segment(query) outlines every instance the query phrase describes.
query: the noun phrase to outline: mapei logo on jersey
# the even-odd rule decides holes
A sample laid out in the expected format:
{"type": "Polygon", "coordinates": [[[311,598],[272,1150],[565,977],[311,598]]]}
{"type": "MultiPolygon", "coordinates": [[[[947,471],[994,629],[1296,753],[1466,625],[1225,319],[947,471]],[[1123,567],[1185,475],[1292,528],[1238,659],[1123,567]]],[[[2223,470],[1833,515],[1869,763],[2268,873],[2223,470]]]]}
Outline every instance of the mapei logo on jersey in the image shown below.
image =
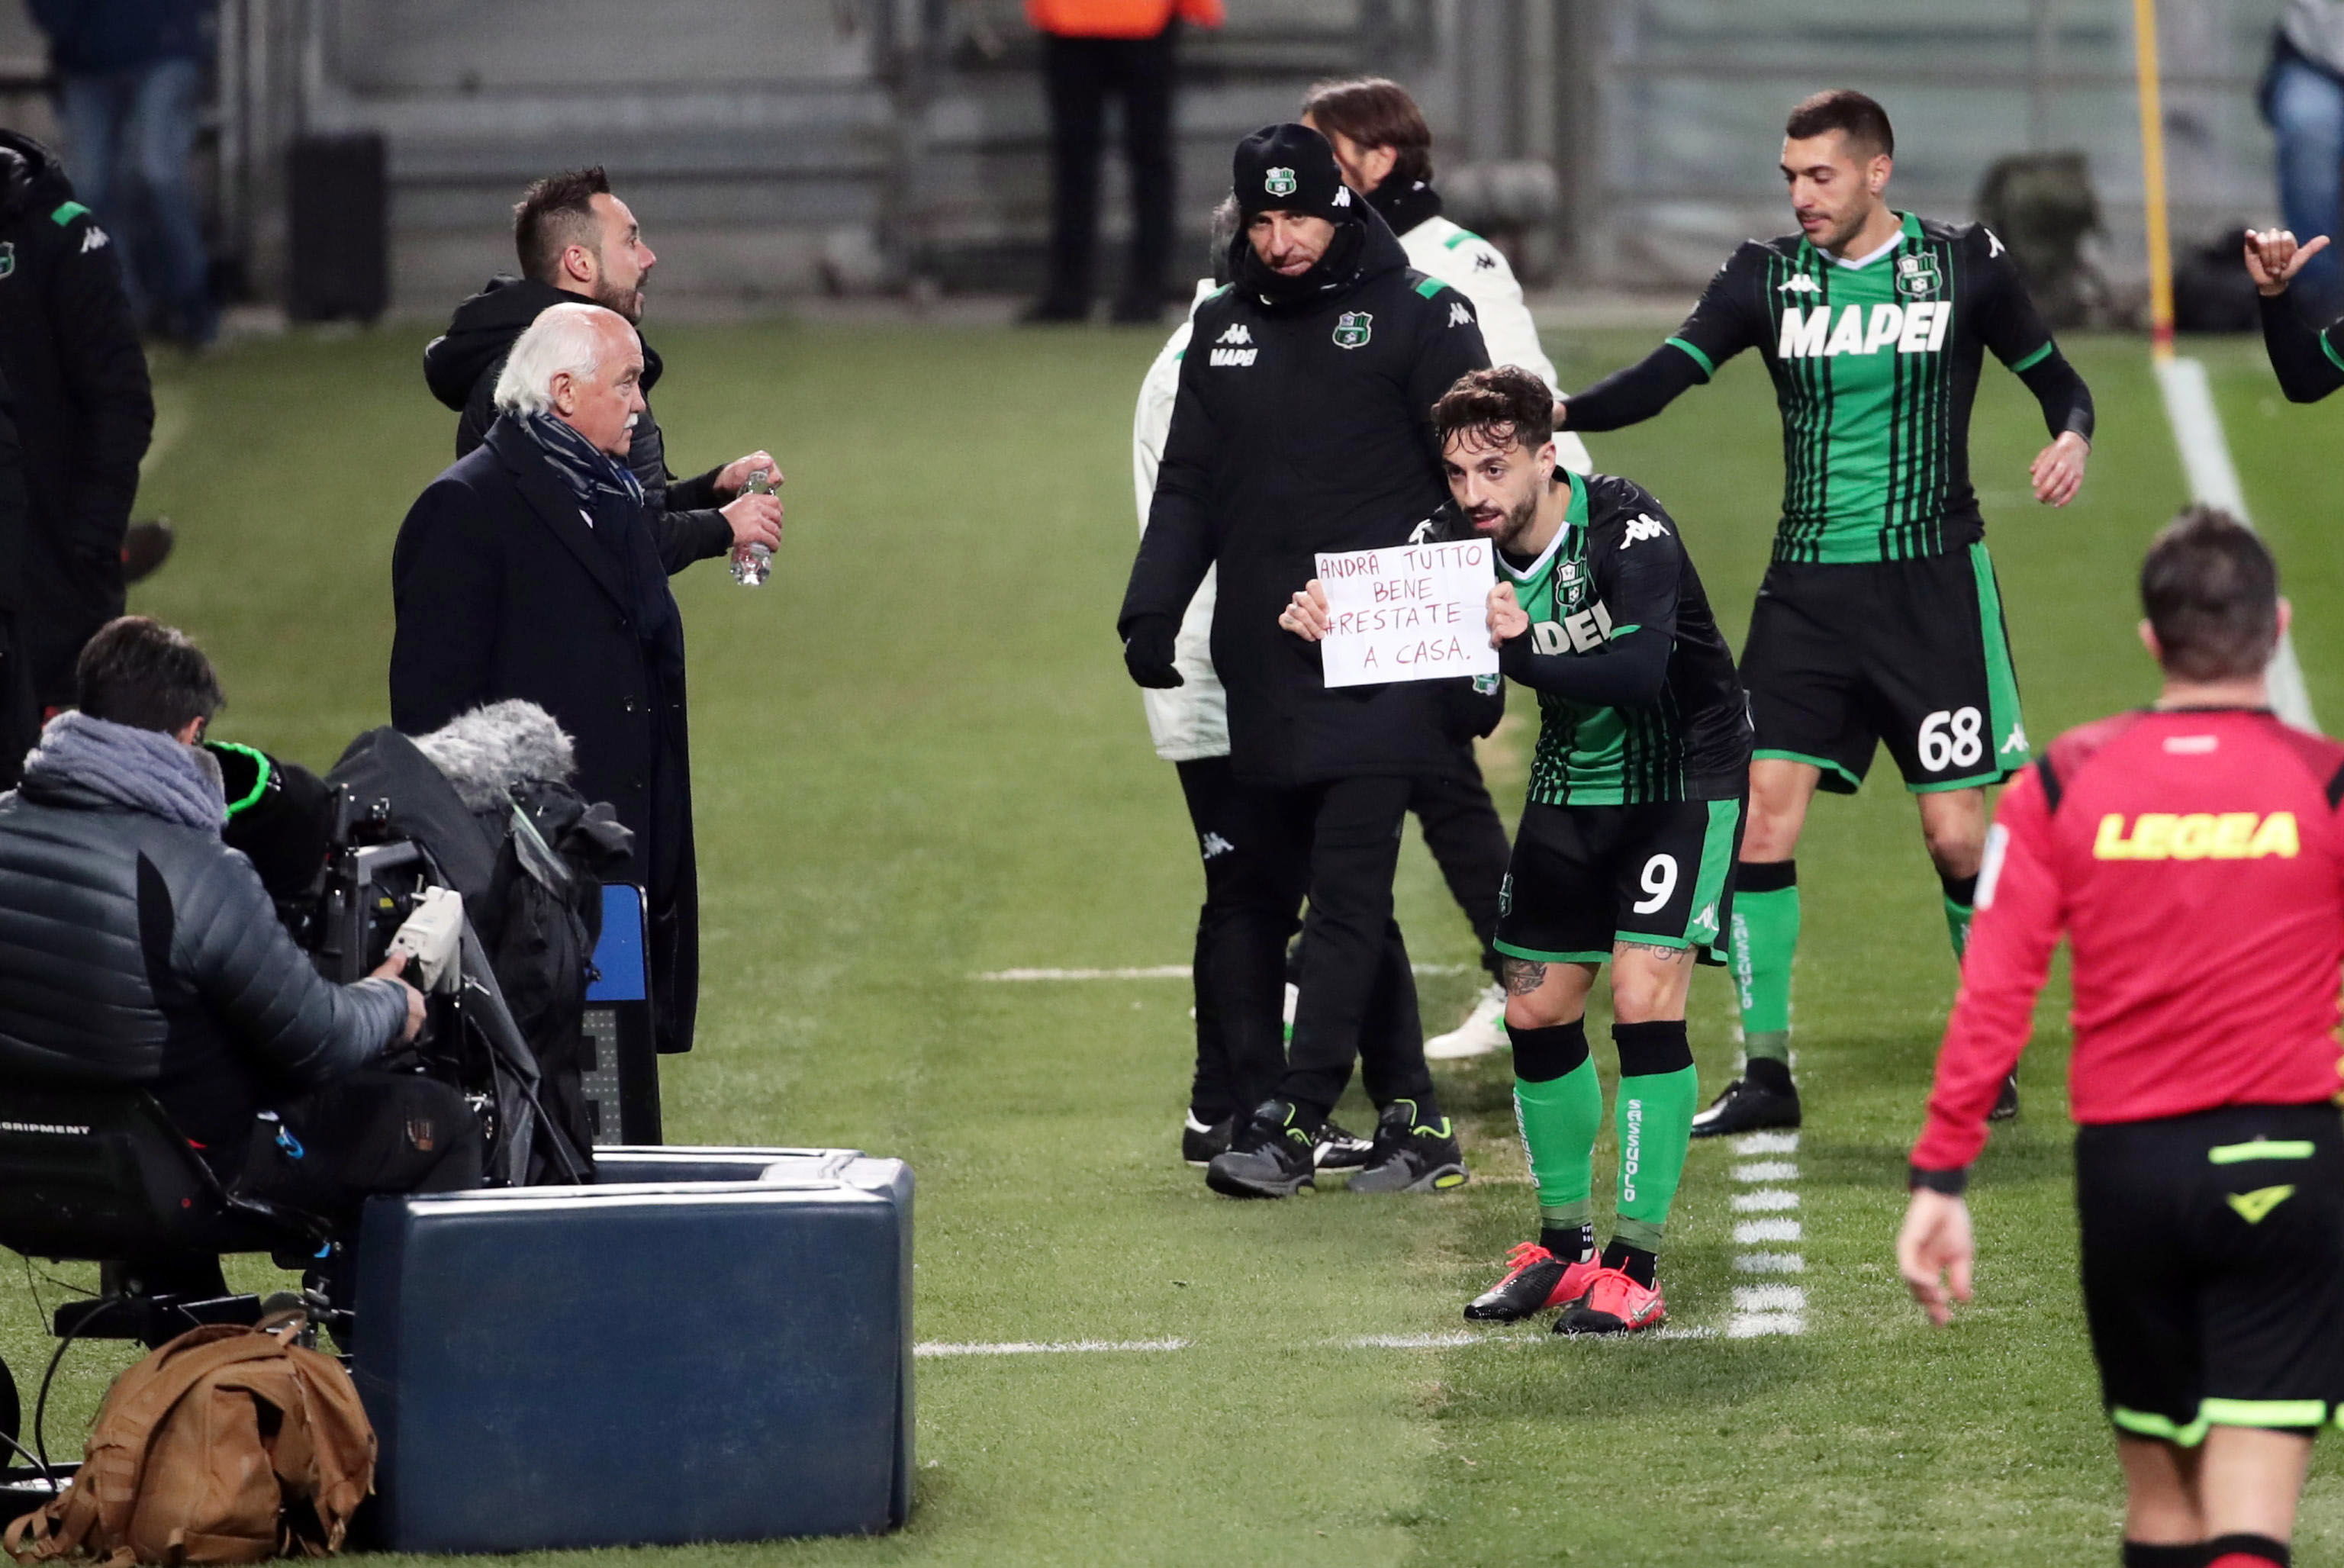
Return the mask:
{"type": "Polygon", "coordinates": [[[1610,638],[1612,623],[1607,606],[1600,600],[1590,607],[1558,621],[1535,622],[1531,629],[1534,647],[1540,653],[1551,655],[1565,652],[1587,653],[1603,645],[1610,638]]]}
{"type": "Polygon", "coordinates": [[[1899,294],[1910,298],[1924,298],[1938,292],[1943,285],[1942,274],[1934,257],[1924,254],[1908,254],[1898,258],[1895,272],[1895,287],[1899,294]]]}
{"type": "Polygon", "coordinates": [[[1232,323],[1210,349],[1209,362],[1210,366],[1250,366],[1255,362],[1258,350],[1252,343],[1248,327],[1242,323],[1232,323]]]}
{"type": "Polygon", "coordinates": [[[93,226],[86,229],[80,248],[81,253],[86,254],[103,248],[110,243],[107,234],[98,228],[93,226]]]}
{"type": "Polygon", "coordinates": [[[1669,531],[1661,521],[1648,514],[1641,514],[1627,523],[1624,537],[1621,548],[1623,552],[1637,541],[1666,536],[1669,531]]]}
{"type": "Polygon", "coordinates": [[[1781,359],[1837,357],[1844,354],[1871,355],[1891,347],[1898,355],[1934,352],[1943,346],[1953,315],[1951,301],[1918,301],[1904,307],[1885,302],[1865,307],[1853,303],[1835,311],[1827,304],[1806,311],[1796,306],[1784,308],[1776,355],[1781,359]]]}
{"type": "Polygon", "coordinates": [[[1295,170],[1290,167],[1278,167],[1265,170],[1264,189],[1269,195],[1282,197],[1293,195],[1299,187],[1295,170]]]}
{"type": "Polygon", "coordinates": [[[1372,326],[1371,313],[1365,311],[1342,312],[1333,329],[1332,340],[1339,348],[1353,349],[1365,346],[1370,339],[1372,326]]]}
{"type": "Polygon", "coordinates": [[[2100,860],[2168,860],[2294,858],[2301,853],[2299,828],[2294,813],[2281,811],[2265,815],[2251,812],[2208,814],[2144,813],[2128,822],[2123,814],[2107,814],[2100,819],[2093,848],[2094,858],[2100,860]]]}
{"type": "Polygon", "coordinates": [[[1452,329],[1460,325],[1470,325],[1473,323],[1473,317],[1466,306],[1460,301],[1452,301],[1448,320],[1448,326],[1452,329]]]}
{"type": "Polygon", "coordinates": [[[1805,273],[1800,273],[1790,278],[1778,288],[1778,293],[1801,294],[1818,294],[1822,292],[1822,287],[1813,276],[1805,273]]]}

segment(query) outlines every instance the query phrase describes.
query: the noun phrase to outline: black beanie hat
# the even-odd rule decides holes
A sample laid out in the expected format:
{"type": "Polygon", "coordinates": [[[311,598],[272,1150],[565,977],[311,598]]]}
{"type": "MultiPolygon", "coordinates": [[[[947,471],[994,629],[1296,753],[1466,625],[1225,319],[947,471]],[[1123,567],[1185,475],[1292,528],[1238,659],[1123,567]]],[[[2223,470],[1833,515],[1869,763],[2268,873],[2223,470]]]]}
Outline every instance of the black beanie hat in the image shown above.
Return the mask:
{"type": "Polygon", "coordinates": [[[1359,199],[1344,186],[1330,145],[1318,132],[1295,122],[1265,126],[1239,143],[1233,158],[1233,192],[1246,219],[1266,210],[1282,210],[1316,216],[1338,223],[1357,221],[1360,209],[1359,199]]]}

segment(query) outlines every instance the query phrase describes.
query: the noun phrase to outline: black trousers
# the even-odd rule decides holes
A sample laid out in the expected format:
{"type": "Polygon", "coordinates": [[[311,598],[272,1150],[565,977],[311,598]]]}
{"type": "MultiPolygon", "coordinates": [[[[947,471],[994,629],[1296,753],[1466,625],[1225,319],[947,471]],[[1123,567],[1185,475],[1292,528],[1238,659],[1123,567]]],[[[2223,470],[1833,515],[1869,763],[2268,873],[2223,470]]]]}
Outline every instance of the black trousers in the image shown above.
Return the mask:
{"type": "Polygon", "coordinates": [[[1342,1095],[1357,1058],[1369,1096],[1378,1104],[1430,1094],[1412,972],[1390,905],[1399,836],[1414,781],[1396,776],[1347,779],[1291,790],[1268,790],[1237,781],[1227,758],[1177,764],[1204,859],[1207,895],[1199,917],[1195,970],[1199,1048],[1190,1108],[1207,1122],[1248,1108],[1277,1094],[1322,1117],[1342,1095]],[[1300,1000],[1290,1052],[1284,1046],[1280,1021],[1287,942],[1299,926],[1300,1000]]]}
{"type": "Polygon", "coordinates": [[[1134,39],[1043,35],[1045,72],[1052,133],[1052,217],[1046,302],[1070,307],[1086,306],[1092,296],[1106,101],[1111,95],[1122,100],[1122,142],[1130,175],[1133,218],[1130,260],[1119,298],[1153,308],[1163,300],[1172,238],[1175,171],[1172,111],[1177,24],[1175,20],[1155,37],[1134,39]]]}
{"type": "Polygon", "coordinates": [[[1416,780],[1409,808],[1418,816],[1421,835],[1451,894],[1466,916],[1481,949],[1481,963],[1493,980],[1502,980],[1502,960],[1492,945],[1500,915],[1500,897],[1511,851],[1507,834],[1481,775],[1470,744],[1460,747],[1458,766],[1450,774],[1416,780]]]}

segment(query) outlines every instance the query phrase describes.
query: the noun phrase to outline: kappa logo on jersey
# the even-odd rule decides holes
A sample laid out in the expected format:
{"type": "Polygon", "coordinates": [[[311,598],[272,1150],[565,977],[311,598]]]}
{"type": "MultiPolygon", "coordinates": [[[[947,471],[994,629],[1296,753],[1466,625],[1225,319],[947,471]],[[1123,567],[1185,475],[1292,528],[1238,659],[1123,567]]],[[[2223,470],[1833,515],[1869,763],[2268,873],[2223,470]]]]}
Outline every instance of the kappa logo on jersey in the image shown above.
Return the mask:
{"type": "Polygon", "coordinates": [[[2010,734],[1998,749],[1998,754],[2004,755],[2016,754],[2024,755],[2028,754],[2029,747],[2023,723],[2015,723],[2010,734]]]}
{"type": "Polygon", "coordinates": [[[1621,549],[1623,552],[1639,541],[1666,536],[1670,531],[1660,521],[1648,514],[1641,514],[1626,524],[1625,534],[1621,549]]]}
{"type": "Polygon", "coordinates": [[[2143,813],[2128,823],[2121,813],[2102,816],[2092,848],[2095,860],[2167,860],[2295,858],[2301,853],[2299,828],[2294,813],[2283,811],[2262,815],[2252,812],[2217,814],[2143,813]]]}
{"type": "Polygon", "coordinates": [[[1248,367],[1255,364],[1258,350],[1252,343],[1248,327],[1242,323],[1232,323],[1217,341],[1210,352],[1208,362],[1212,367],[1248,367]]]}
{"type": "Polygon", "coordinates": [[[1498,258],[1493,252],[1485,249],[1475,253],[1474,266],[1477,270],[1493,270],[1498,265],[1498,258]]]}
{"type": "Polygon", "coordinates": [[[1298,188],[1298,183],[1292,167],[1270,167],[1265,171],[1264,188],[1268,195],[1282,197],[1293,195],[1298,188]]]}
{"type": "Polygon", "coordinates": [[[1990,228],[1981,228],[1989,244],[1989,258],[2002,255],[2006,248],[1990,228]]]}
{"type": "Polygon", "coordinates": [[[1779,293],[1792,293],[1818,294],[1822,292],[1822,287],[1812,275],[1802,273],[1792,277],[1777,288],[1779,293]]]}
{"type": "Polygon", "coordinates": [[[1951,301],[1918,301],[1904,307],[1890,303],[1848,305],[1836,310],[1825,304],[1808,310],[1792,305],[1783,312],[1777,353],[1778,359],[1826,358],[1848,354],[1872,355],[1888,348],[1900,355],[1936,351],[1942,348],[1953,316],[1951,301]]]}
{"type": "Polygon", "coordinates": [[[1332,340],[1339,348],[1353,349],[1365,346],[1370,339],[1372,326],[1371,313],[1365,311],[1343,312],[1339,318],[1333,330],[1332,340]]]}
{"type": "Polygon", "coordinates": [[[1453,301],[1450,307],[1448,326],[1452,329],[1460,325],[1470,325],[1473,321],[1473,317],[1462,302],[1453,301]]]}
{"type": "Polygon", "coordinates": [[[1942,277],[1934,256],[1908,254],[1899,258],[1896,266],[1895,287],[1901,295],[1918,298],[1935,294],[1942,287],[1942,277]]]}
{"type": "Polygon", "coordinates": [[[1349,187],[1338,186],[1332,203],[1336,207],[1345,207],[1350,205],[1351,196],[1349,187]]]}
{"type": "Polygon", "coordinates": [[[1610,638],[1612,623],[1607,606],[1600,600],[1591,606],[1556,622],[1536,622],[1531,629],[1534,648],[1542,654],[1553,655],[1568,652],[1583,654],[1602,646],[1610,638]]]}
{"type": "Polygon", "coordinates": [[[1717,935],[1719,926],[1715,904],[1705,905],[1693,917],[1687,926],[1687,938],[1704,940],[1713,938],[1717,935]]]}
{"type": "Polygon", "coordinates": [[[1235,852],[1237,845],[1217,832],[1207,832],[1200,837],[1201,858],[1208,861],[1222,855],[1235,852]]]}

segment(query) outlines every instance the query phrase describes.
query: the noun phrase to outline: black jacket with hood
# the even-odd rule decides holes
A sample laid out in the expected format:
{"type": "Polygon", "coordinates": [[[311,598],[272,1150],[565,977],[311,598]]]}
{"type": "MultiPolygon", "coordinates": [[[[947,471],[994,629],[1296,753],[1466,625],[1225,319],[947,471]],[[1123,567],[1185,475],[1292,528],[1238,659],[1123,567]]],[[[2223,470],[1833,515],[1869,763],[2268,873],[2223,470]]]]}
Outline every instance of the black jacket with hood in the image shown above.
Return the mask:
{"type": "Polygon", "coordinates": [[[1241,230],[1231,244],[1233,283],[1197,305],[1148,521],[1117,623],[1126,637],[1145,616],[1180,617],[1208,567],[1219,567],[1211,653],[1227,692],[1232,766],[1241,777],[1277,788],[1349,776],[1450,772],[1459,739],[1493,726],[1502,696],[1480,697],[1465,678],[1328,689],[1317,649],[1276,623],[1289,597],[1315,575],[1315,554],[1402,545],[1449,501],[1430,421],[1430,406],[1459,377],[1489,362],[1470,300],[1411,268],[1385,220],[1360,203],[1357,240],[1329,246],[1322,285],[1297,302],[1275,303],[1248,286],[1250,241],[1241,230]]]}
{"type": "MultiPolygon", "coordinates": [[[[497,416],[493,404],[494,387],[512,344],[541,311],[555,304],[593,301],[535,279],[499,277],[458,306],[448,330],[427,346],[424,355],[425,378],[431,392],[443,405],[460,413],[454,452],[460,459],[480,445],[497,416]]],[[[643,341],[644,370],[641,385],[648,404],[633,431],[628,463],[644,490],[661,560],[671,576],[697,561],[728,554],[733,543],[731,526],[721,514],[714,481],[720,469],[686,480],[677,480],[667,469],[662,432],[647,401],[664,368],[660,355],[643,341]]]]}
{"type": "Polygon", "coordinates": [[[0,129],[0,361],[22,454],[28,510],[20,571],[4,573],[29,644],[34,682],[41,702],[60,707],[73,701],[73,662],[91,633],[124,610],[121,548],[155,420],[148,369],[120,277],[116,247],[79,202],[56,153],[28,137],[0,129]]]}

